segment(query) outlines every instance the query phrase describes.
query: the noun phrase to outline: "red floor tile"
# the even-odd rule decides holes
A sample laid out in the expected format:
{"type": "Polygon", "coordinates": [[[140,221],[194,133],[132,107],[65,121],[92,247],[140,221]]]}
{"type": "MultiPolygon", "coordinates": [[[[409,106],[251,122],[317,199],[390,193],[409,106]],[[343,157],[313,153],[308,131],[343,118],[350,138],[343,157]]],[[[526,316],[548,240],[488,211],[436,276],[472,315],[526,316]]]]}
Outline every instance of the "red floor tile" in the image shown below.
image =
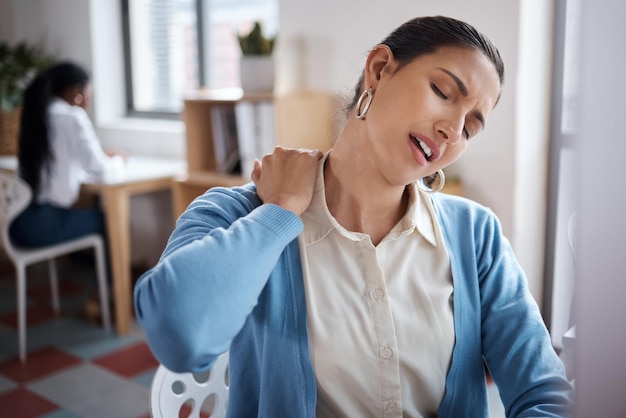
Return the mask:
{"type": "Polygon", "coordinates": [[[60,409],[58,406],[44,398],[24,388],[18,388],[14,390],[0,394],[0,413],[3,417],[28,418],[34,418],[60,409]]]}
{"type": "Polygon", "coordinates": [[[18,358],[0,364],[0,374],[4,375],[15,381],[23,384],[47,375],[75,365],[81,363],[83,360],[70,354],[61,351],[53,347],[46,347],[28,354],[26,363],[22,364],[18,358]]]}
{"type": "MultiPolygon", "coordinates": [[[[192,417],[191,412],[192,414],[193,408],[186,401],[181,407],[179,411],[178,416],[177,418],[188,418],[192,417]]],[[[200,412],[200,418],[210,418],[210,413],[205,411],[201,409],[200,412]]],[[[151,418],[152,416],[150,412],[148,412],[148,413],[136,418],[151,418]]]]}
{"type": "Polygon", "coordinates": [[[140,374],[156,368],[159,364],[144,341],[139,343],[109,354],[93,359],[92,362],[123,376],[128,378],[136,376],[140,374]]]}
{"type": "MultiPolygon", "coordinates": [[[[189,418],[193,415],[191,415],[193,409],[193,405],[191,405],[187,402],[185,402],[180,409],[179,412],[178,418],[189,418]]],[[[200,418],[210,418],[210,413],[206,412],[205,411],[201,409],[200,412],[200,418]]]]}
{"type": "MultiPolygon", "coordinates": [[[[26,317],[27,327],[43,323],[53,319],[57,316],[54,312],[51,306],[41,306],[35,305],[27,307],[26,317]]],[[[17,311],[13,311],[0,315],[0,323],[8,327],[17,330],[17,311]]]]}

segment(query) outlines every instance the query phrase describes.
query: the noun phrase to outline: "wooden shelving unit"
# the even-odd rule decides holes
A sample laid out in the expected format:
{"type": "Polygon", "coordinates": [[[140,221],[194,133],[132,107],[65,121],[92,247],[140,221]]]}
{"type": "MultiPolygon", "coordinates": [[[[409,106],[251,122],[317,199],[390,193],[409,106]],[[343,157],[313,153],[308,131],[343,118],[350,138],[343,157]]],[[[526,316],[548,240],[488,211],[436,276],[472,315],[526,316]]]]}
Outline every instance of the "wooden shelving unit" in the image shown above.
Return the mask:
{"type": "Polygon", "coordinates": [[[323,151],[330,149],[332,141],[332,116],[336,107],[336,97],[326,93],[313,91],[301,91],[281,96],[276,96],[270,93],[244,94],[240,88],[232,89],[204,89],[185,96],[183,118],[186,129],[186,157],[188,169],[188,175],[175,181],[173,192],[175,219],[181,214],[193,199],[212,187],[240,185],[249,181],[251,173],[243,173],[235,176],[218,173],[213,137],[215,131],[211,116],[211,109],[216,106],[233,106],[240,102],[271,102],[274,107],[274,129],[276,136],[276,144],[288,147],[321,149],[323,151]]]}

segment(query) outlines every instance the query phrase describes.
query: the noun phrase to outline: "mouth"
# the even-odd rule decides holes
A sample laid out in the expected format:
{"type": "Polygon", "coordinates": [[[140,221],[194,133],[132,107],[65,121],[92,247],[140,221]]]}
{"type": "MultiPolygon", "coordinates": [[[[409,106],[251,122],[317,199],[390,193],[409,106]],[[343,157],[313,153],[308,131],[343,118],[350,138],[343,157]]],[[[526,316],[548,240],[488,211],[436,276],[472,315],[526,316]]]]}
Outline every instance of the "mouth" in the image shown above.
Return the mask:
{"type": "Polygon", "coordinates": [[[432,161],[433,157],[433,153],[430,147],[422,140],[410,135],[411,140],[416,144],[418,149],[421,150],[425,157],[427,161],[432,161]]]}

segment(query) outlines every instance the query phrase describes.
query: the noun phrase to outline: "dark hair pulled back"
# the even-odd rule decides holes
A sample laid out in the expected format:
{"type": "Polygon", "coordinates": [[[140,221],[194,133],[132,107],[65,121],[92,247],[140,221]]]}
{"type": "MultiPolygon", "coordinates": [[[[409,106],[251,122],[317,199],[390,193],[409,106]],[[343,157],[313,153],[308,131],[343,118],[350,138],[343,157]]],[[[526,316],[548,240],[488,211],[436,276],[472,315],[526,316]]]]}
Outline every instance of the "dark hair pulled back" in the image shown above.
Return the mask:
{"type": "Polygon", "coordinates": [[[40,186],[42,169],[48,169],[52,156],[49,140],[48,107],[54,98],[62,96],[64,92],[73,87],[84,88],[89,82],[88,72],[80,66],[71,62],[59,62],[38,74],[27,87],[23,96],[19,136],[18,156],[20,176],[29,184],[33,192],[33,196],[36,196],[40,186]]]}
{"type": "MultiPolygon", "coordinates": [[[[396,71],[408,64],[418,57],[436,52],[440,47],[470,47],[481,51],[495,66],[501,86],[504,82],[504,64],[499,52],[489,39],[469,24],[453,18],[442,16],[432,16],[415,18],[404,23],[387,36],[381,43],[388,46],[398,64],[396,71]]],[[[354,90],[354,95],[348,107],[349,111],[354,108],[362,91],[364,73],[362,73],[354,90]]]]}

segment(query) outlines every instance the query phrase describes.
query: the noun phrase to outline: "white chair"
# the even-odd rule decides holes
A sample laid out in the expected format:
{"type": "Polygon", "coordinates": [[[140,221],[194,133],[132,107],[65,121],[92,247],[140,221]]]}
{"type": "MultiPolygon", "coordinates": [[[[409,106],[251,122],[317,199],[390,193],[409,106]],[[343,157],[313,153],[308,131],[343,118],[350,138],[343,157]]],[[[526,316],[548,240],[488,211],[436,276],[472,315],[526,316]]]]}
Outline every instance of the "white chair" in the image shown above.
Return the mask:
{"type": "Polygon", "coordinates": [[[13,245],[8,234],[10,224],[27,206],[31,199],[32,193],[28,184],[14,174],[0,171],[0,222],[1,242],[6,254],[15,266],[17,277],[18,335],[19,357],[22,362],[26,362],[26,267],[37,262],[48,260],[50,282],[52,293],[52,307],[56,314],[60,308],[57,272],[55,258],[59,256],[85,249],[93,248],[95,252],[99,291],[103,323],[106,330],[110,330],[110,318],[106,277],[106,263],[104,253],[104,245],[102,237],[96,233],[69,241],[49,246],[33,248],[24,248],[13,245]]]}
{"type": "Polygon", "coordinates": [[[192,418],[199,418],[201,410],[212,418],[225,418],[228,404],[229,381],[228,372],[229,351],[219,356],[209,372],[197,374],[191,373],[174,373],[161,364],[158,368],[151,383],[151,399],[150,410],[153,418],[167,418],[181,416],[180,411],[186,406],[191,408],[191,413],[183,415],[192,418]]]}

